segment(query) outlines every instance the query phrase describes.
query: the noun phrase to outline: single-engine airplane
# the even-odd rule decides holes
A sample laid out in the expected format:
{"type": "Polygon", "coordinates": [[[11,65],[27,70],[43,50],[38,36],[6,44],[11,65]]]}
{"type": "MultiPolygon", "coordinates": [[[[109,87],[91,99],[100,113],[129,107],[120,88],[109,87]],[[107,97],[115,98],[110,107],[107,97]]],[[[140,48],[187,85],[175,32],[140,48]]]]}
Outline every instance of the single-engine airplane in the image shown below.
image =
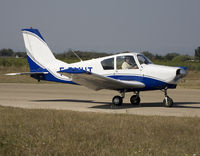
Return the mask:
{"type": "Polygon", "coordinates": [[[122,105],[124,96],[126,92],[133,92],[134,94],[130,99],[130,103],[134,105],[140,105],[140,98],[139,94],[141,91],[160,90],[164,92],[165,97],[162,104],[166,107],[170,107],[173,106],[173,101],[167,94],[167,89],[176,88],[178,81],[182,78],[187,74],[186,68],[182,67],[172,67],[153,64],[148,58],[143,55],[139,53],[123,53],[105,57],[83,61],[78,62],[69,64],[61,61],[55,58],[53,54],[49,48],[45,40],[37,29],[29,28],[31,29],[22,29],[23,36],[25,44],[27,55],[27,59],[30,68],[30,72],[20,73],[10,73],[6,75],[29,75],[33,78],[37,79],[38,81],[43,80],[74,84],[82,85],[88,88],[95,90],[107,89],[114,90],[119,92],[121,96],[114,96],[112,100],[113,104],[118,106],[122,105]]]}

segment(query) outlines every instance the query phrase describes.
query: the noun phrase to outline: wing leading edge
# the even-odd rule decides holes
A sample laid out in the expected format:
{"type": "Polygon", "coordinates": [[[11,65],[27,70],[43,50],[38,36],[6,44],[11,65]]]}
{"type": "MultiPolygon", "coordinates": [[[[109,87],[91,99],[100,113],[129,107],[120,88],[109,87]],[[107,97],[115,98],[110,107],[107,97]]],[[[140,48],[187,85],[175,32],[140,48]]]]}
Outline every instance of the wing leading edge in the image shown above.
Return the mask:
{"type": "Polygon", "coordinates": [[[142,83],[137,81],[126,81],[118,80],[108,77],[93,73],[86,71],[82,69],[74,68],[69,68],[64,70],[59,71],[59,73],[63,73],[64,75],[71,76],[73,82],[77,83],[86,87],[97,91],[98,90],[105,89],[118,90],[125,89],[142,88],[146,86],[142,83]]]}

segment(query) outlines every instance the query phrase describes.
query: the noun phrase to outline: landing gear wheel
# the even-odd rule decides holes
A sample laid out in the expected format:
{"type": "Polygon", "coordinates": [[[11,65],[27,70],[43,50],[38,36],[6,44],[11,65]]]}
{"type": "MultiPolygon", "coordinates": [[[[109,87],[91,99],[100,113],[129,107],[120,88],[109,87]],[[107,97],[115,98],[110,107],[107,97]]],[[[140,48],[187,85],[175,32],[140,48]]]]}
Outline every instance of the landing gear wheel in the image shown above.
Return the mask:
{"type": "Polygon", "coordinates": [[[163,101],[164,108],[165,107],[172,107],[173,105],[173,100],[169,97],[167,95],[163,101]]]}
{"type": "Polygon", "coordinates": [[[123,101],[123,98],[119,96],[114,96],[112,100],[112,103],[117,106],[121,106],[123,101]]]}
{"type": "Polygon", "coordinates": [[[135,105],[139,105],[140,103],[140,97],[136,95],[132,95],[134,96],[131,96],[130,100],[131,104],[135,105]]]}

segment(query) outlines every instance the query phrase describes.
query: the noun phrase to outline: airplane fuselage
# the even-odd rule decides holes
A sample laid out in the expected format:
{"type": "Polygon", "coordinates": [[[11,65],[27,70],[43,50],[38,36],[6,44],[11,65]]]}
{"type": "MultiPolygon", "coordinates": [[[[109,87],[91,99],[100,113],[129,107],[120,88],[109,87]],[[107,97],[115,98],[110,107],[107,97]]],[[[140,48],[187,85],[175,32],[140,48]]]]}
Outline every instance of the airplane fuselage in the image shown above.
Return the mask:
{"type": "MultiPolygon", "coordinates": [[[[69,64],[63,64],[56,68],[54,70],[52,74],[56,74],[61,81],[66,82],[62,80],[65,79],[65,75],[61,74],[58,74],[57,71],[60,71],[68,68],[72,68],[79,69],[98,74],[104,76],[119,80],[132,82],[130,81],[137,81],[142,83],[146,86],[143,88],[136,88],[126,90],[129,91],[136,91],[155,90],[160,90],[166,88],[176,88],[176,87],[178,80],[176,80],[177,75],[177,71],[180,70],[182,71],[183,69],[179,67],[173,67],[158,65],[152,63],[146,64],[141,64],[138,59],[137,57],[138,55],[142,56],[141,54],[137,53],[121,53],[123,54],[119,54],[100,58],[69,64]],[[118,57],[125,57],[127,56],[132,56],[135,60],[137,67],[136,69],[122,69],[117,66],[118,64],[118,57]],[[107,60],[108,65],[103,66],[103,62],[106,62],[107,60]]],[[[69,73],[67,79],[66,83],[70,83],[68,81],[69,73]]],[[[73,84],[73,79],[72,82],[73,84]]]]}

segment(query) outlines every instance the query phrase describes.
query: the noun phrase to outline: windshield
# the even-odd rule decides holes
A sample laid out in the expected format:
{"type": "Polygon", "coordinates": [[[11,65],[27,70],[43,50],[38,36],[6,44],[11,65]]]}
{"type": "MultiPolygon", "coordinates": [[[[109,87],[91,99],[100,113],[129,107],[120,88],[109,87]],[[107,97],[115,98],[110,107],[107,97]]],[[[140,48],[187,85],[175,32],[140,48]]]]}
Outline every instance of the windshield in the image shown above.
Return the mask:
{"type": "Polygon", "coordinates": [[[152,63],[148,58],[141,54],[139,54],[137,55],[139,63],[142,64],[152,64],[152,63]]]}

